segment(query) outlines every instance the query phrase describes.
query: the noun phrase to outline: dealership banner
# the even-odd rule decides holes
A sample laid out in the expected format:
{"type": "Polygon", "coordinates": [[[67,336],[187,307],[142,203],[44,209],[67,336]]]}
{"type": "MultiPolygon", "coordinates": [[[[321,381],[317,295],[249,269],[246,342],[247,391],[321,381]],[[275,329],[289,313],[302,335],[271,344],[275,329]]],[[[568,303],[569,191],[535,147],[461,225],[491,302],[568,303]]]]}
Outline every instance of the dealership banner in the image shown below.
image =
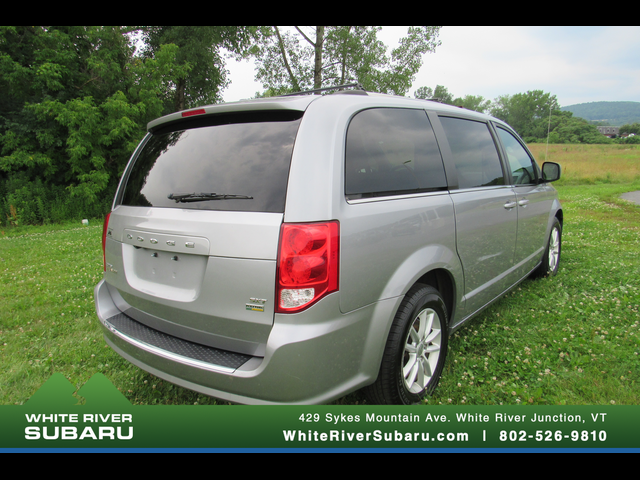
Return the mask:
{"type": "Polygon", "coordinates": [[[72,395],[75,389],[62,375],[56,374],[23,405],[0,406],[0,452],[33,451],[220,451],[393,451],[579,451],[640,452],[640,406],[336,406],[253,406],[231,405],[209,406],[133,406],[102,374],[96,374],[78,392],[87,402],[76,406],[77,399],[72,395]]]}

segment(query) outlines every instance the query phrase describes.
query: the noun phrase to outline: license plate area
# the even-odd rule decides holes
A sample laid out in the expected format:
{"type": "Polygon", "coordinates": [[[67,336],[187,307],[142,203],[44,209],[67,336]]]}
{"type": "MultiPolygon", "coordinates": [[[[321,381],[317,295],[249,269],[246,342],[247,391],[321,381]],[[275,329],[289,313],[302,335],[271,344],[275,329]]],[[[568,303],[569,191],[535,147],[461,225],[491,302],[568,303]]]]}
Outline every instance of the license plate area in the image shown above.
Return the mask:
{"type": "Polygon", "coordinates": [[[208,256],[198,255],[135,246],[128,244],[123,244],[123,259],[125,276],[129,285],[140,292],[165,299],[186,302],[195,300],[200,293],[207,264],[208,256]]]}

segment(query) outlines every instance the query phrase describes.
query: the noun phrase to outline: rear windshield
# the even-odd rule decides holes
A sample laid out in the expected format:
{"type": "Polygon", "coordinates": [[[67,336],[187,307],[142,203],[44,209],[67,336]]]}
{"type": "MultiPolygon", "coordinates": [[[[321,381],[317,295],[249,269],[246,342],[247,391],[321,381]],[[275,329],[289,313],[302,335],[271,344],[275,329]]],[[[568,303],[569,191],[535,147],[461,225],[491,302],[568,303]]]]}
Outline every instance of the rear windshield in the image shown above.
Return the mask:
{"type": "Polygon", "coordinates": [[[121,198],[121,205],[172,208],[264,212],[284,212],[284,206],[287,182],[293,147],[302,112],[266,112],[258,114],[240,114],[200,118],[166,128],[152,134],[128,170],[125,186],[121,198]]]}

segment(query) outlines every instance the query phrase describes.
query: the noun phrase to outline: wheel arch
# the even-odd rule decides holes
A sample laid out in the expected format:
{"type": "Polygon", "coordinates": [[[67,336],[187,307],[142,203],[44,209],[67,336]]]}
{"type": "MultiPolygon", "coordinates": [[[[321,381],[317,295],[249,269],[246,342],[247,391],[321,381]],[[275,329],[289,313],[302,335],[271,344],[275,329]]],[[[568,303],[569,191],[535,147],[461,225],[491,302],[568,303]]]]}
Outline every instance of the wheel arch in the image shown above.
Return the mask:
{"type": "MultiPolygon", "coordinates": [[[[428,285],[436,289],[444,299],[447,310],[448,322],[450,326],[453,317],[456,305],[456,285],[452,275],[448,270],[441,268],[436,268],[422,275],[414,284],[421,284],[428,285]]],[[[411,286],[409,290],[413,287],[411,286]]]]}
{"type": "Polygon", "coordinates": [[[464,279],[462,266],[454,246],[438,245],[429,245],[415,252],[407,257],[388,280],[379,298],[403,297],[417,284],[429,285],[436,289],[443,296],[448,312],[449,322],[454,316],[457,303],[461,301],[460,294],[463,290],[464,279]]]}

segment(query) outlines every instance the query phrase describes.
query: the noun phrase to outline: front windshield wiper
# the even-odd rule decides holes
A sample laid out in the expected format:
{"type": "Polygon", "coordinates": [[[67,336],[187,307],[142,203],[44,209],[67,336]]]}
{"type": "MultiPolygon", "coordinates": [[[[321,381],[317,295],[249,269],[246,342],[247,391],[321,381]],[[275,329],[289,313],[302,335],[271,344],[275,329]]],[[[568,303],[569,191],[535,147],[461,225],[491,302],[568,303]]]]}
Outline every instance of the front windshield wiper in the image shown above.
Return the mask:
{"type": "Polygon", "coordinates": [[[182,203],[203,201],[214,200],[237,199],[253,199],[253,196],[239,195],[222,194],[212,193],[199,193],[179,194],[177,195],[172,193],[168,195],[168,198],[174,200],[178,203],[182,202],[182,203]]]}

